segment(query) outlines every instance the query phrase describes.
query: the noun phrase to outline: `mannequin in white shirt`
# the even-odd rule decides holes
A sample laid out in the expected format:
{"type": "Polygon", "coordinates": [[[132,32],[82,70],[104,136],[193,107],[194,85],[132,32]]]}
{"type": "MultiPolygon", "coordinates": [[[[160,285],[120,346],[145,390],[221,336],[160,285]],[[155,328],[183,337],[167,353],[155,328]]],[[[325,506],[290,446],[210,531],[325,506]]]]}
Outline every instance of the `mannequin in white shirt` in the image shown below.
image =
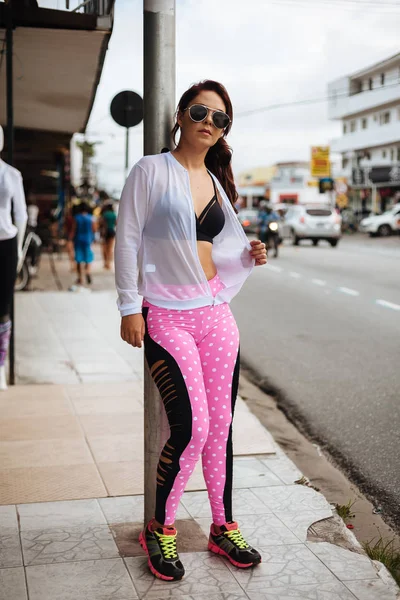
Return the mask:
{"type": "MultiPolygon", "coordinates": [[[[5,363],[11,332],[10,306],[17,270],[18,262],[22,254],[23,243],[27,220],[27,211],[21,173],[16,169],[6,163],[0,157],[0,391],[7,390],[5,363]],[[12,221],[11,210],[13,211],[14,222],[12,221]]],[[[2,127],[0,125],[0,153],[4,148],[4,136],[2,127]]]]}

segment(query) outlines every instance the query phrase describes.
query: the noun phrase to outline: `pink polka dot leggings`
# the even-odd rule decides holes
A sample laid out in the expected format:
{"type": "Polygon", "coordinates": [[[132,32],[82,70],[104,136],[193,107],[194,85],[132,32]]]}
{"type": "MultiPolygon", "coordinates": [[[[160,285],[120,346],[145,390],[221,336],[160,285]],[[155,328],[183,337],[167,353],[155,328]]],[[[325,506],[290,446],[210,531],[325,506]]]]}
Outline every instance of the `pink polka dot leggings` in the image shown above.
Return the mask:
{"type": "MultiPolygon", "coordinates": [[[[204,478],[206,482],[214,524],[219,525],[232,520],[232,421],[238,386],[239,372],[239,332],[228,303],[189,310],[168,309],[157,307],[144,300],[143,313],[146,324],[146,332],[144,342],[146,359],[164,404],[170,427],[170,436],[161,453],[157,471],[156,520],[165,525],[173,525],[180,498],[201,454],[204,478]]],[[[224,287],[217,274],[209,283],[214,296],[224,287]]]]}

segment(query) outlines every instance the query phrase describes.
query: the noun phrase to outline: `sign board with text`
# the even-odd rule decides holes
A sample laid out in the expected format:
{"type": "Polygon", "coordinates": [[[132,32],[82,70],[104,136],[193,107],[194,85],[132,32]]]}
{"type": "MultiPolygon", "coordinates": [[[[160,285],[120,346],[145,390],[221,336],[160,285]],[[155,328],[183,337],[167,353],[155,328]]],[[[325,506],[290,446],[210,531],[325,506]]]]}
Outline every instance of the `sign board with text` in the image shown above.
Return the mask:
{"type": "Polygon", "coordinates": [[[330,177],[330,149],[328,146],[318,147],[312,147],[311,152],[311,176],[314,177],[321,178],[330,177]]]}

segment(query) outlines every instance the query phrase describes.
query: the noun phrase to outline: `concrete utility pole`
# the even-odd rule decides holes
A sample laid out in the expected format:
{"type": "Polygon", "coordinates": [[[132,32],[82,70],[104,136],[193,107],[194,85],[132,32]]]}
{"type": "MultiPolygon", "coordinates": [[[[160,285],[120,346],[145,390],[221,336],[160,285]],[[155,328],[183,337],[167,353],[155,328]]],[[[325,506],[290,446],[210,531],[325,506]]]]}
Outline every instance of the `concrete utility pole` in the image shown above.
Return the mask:
{"type": "MultiPolygon", "coordinates": [[[[144,12],[144,155],[160,153],[163,147],[171,147],[172,140],[170,134],[173,124],[173,117],[175,109],[175,0],[143,0],[144,12]]],[[[156,480],[156,471],[159,458],[162,434],[162,416],[160,396],[151,376],[145,359],[144,370],[144,451],[145,458],[144,481],[145,507],[144,519],[146,524],[154,516],[155,510],[156,480]]]]}

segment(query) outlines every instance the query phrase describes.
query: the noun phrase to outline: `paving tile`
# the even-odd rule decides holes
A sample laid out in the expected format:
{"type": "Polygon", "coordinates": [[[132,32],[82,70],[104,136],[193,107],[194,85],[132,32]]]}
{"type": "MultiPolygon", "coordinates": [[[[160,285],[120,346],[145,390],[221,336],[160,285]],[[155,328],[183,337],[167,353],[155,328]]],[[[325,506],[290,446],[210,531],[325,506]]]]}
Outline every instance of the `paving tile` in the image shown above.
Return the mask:
{"type": "Polygon", "coordinates": [[[238,457],[234,459],[233,482],[233,488],[242,488],[265,487],[269,486],[282,485],[282,481],[265,465],[257,458],[249,457],[238,457]]]}
{"type": "Polygon", "coordinates": [[[137,412],[127,413],[108,413],[84,415],[80,415],[79,419],[85,432],[89,438],[120,435],[128,435],[133,434],[137,436],[141,435],[143,431],[143,409],[137,402],[137,412]]]}
{"type": "Polygon", "coordinates": [[[18,568],[10,568],[0,569],[0,600],[27,600],[28,598],[26,588],[24,569],[22,567],[18,568]]]}
{"type": "MultiPolygon", "coordinates": [[[[101,498],[98,501],[108,523],[112,524],[135,523],[143,523],[144,515],[144,495],[138,495],[136,496],[124,496],[108,498],[101,498]]],[[[176,514],[177,519],[189,519],[190,515],[181,503],[176,514]]]]}
{"type": "Polygon", "coordinates": [[[270,433],[265,429],[256,416],[249,412],[242,411],[238,420],[234,418],[233,425],[233,441],[234,453],[237,455],[262,454],[275,454],[275,443],[270,433]]]}
{"type": "Polygon", "coordinates": [[[22,531],[21,536],[24,561],[25,565],[47,564],[119,557],[118,550],[108,525],[98,525],[94,526],[56,528],[41,530],[22,531]]]}
{"type": "Polygon", "coordinates": [[[396,589],[395,585],[389,586],[385,582],[375,579],[369,580],[346,581],[345,584],[358,600],[398,600],[399,596],[399,592],[398,588],[396,589]]]}
{"type": "Polygon", "coordinates": [[[337,581],[328,568],[319,561],[307,547],[302,544],[294,545],[261,546],[258,549],[262,557],[262,563],[252,570],[240,570],[227,563],[236,578],[247,594],[258,592],[266,594],[268,589],[283,587],[289,585],[294,586],[298,585],[332,583],[337,581]]]}
{"type": "Polygon", "coordinates": [[[261,459],[264,464],[277,476],[284,483],[289,485],[294,483],[294,482],[302,477],[301,471],[295,466],[293,462],[288,459],[285,455],[281,455],[277,453],[276,457],[272,456],[265,457],[261,459]]]}
{"type": "Polygon", "coordinates": [[[133,461],[140,459],[144,460],[144,455],[143,426],[135,433],[119,435],[93,436],[88,436],[88,442],[96,462],[99,463],[118,462],[133,461]]]}
{"type": "MultiPolygon", "coordinates": [[[[245,489],[234,489],[232,494],[234,518],[238,518],[239,515],[260,514],[270,513],[272,511],[254,495],[251,490],[245,489]]],[[[211,517],[211,513],[207,491],[201,491],[199,492],[185,492],[181,501],[183,505],[193,518],[211,517]]]]}
{"type": "MultiPolygon", "coordinates": [[[[248,543],[256,548],[260,546],[267,546],[295,544],[299,543],[298,539],[274,514],[264,514],[262,515],[249,515],[241,516],[238,522],[241,532],[248,543]]],[[[210,519],[196,519],[202,528],[204,532],[208,535],[210,527],[210,519]]]]}
{"type": "Polygon", "coordinates": [[[141,459],[129,461],[98,463],[98,468],[100,472],[108,493],[104,495],[113,496],[121,496],[143,494],[144,490],[144,461],[141,459]]]}
{"type": "MultiPolygon", "coordinates": [[[[179,595],[179,600],[249,600],[249,597],[243,592],[239,594],[237,593],[228,593],[214,594],[210,595],[209,593],[205,594],[201,594],[195,593],[188,595],[179,595]]],[[[161,595],[162,596],[152,597],[152,600],[164,600],[165,596],[161,595]]]]}
{"type": "Polygon", "coordinates": [[[267,592],[248,592],[248,596],[250,600],[334,600],[354,600],[354,597],[344,585],[339,582],[326,582],[317,584],[296,586],[288,585],[284,587],[269,588],[267,592]]]}
{"type": "Polygon", "coordinates": [[[71,465],[52,467],[22,468],[16,469],[0,469],[0,503],[6,504],[30,502],[39,502],[108,496],[95,464],[85,464],[83,465],[71,465]]]}
{"type": "Polygon", "coordinates": [[[15,441],[9,442],[0,442],[0,464],[3,469],[27,468],[38,467],[45,467],[80,464],[88,464],[93,463],[93,459],[84,438],[75,439],[56,439],[15,441]]]}
{"type": "Polygon", "coordinates": [[[297,537],[302,542],[307,542],[307,533],[310,526],[318,521],[332,517],[333,514],[330,508],[296,512],[290,511],[274,511],[274,513],[297,537]]]}
{"type": "Polygon", "coordinates": [[[263,488],[254,488],[254,494],[267,506],[273,511],[307,511],[314,510],[329,509],[330,505],[322,495],[314,490],[305,486],[296,485],[286,486],[274,486],[263,488]]]}
{"type": "Polygon", "coordinates": [[[18,524],[17,514],[15,505],[7,505],[5,506],[0,506],[0,534],[5,532],[10,533],[18,533],[19,529],[18,524]]]}
{"type": "Polygon", "coordinates": [[[6,533],[0,530],[0,569],[6,567],[16,567],[22,565],[22,557],[19,533],[11,533],[11,529],[6,533]]]}
{"type": "Polygon", "coordinates": [[[75,562],[47,565],[26,566],[26,571],[29,593],[29,600],[111,600],[133,600],[138,597],[135,591],[128,573],[122,559],[105,559],[101,560],[75,562]]]}
{"type": "Polygon", "coordinates": [[[308,542],[306,545],[341,581],[347,581],[377,579],[378,577],[377,571],[369,557],[340,547],[326,542],[316,543],[308,542]]]}
{"type": "Polygon", "coordinates": [[[192,596],[197,600],[198,597],[221,594],[243,596],[243,591],[223,562],[217,557],[204,552],[180,554],[186,572],[185,577],[179,582],[166,583],[154,577],[150,572],[145,558],[126,558],[125,561],[140,597],[147,600],[170,599],[192,596]]]}
{"type": "MultiPolygon", "coordinates": [[[[72,415],[72,408],[61,387],[55,386],[47,386],[51,390],[42,396],[31,396],[31,390],[32,386],[26,386],[29,391],[24,391],[24,386],[17,386],[14,389],[20,393],[9,394],[10,387],[7,393],[7,399],[0,398],[0,415],[7,415],[8,419],[35,417],[47,417],[53,415],[72,415]],[[54,389],[54,396],[51,394],[54,389]]],[[[42,389],[45,386],[37,386],[42,389]]]]}
{"type": "Polygon", "coordinates": [[[122,375],[131,373],[131,369],[128,364],[117,356],[112,360],[95,360],[93,356],[90,361],[80,361],[74,360],[74,367],[78,373],[87,375],[90,374],[115,374],[122,375]]]}
{"type": "Polygon", "coordinates": [[[81,438],[83,434],[79,426],[79,422],[74,415],[64,415],[62,416],[15,418],[0,418],[0,438],[3,442],[10,441],[33,440],[39,440],[61,438],[81,438]]]}
{"type": "Polygon", "coordinates": [[[107,383],[124,381],[125,382],[138,382],[143,380],[143,376],[139,376],[134,370],[123,374],[117,373],[88,374],[80,374],[80,377],[82,384],[89,384],[101,382],[107,383]]]}
{"type": "Polygon", "coordinates": [[[104,396],[92,396],[72,397],[71,401],[77,414],[82,415],[111,413],[115,414],[120,413],[124,414],[138,411],[139,407],[141,407],[139,399],[133,396],[122,396],[118,395],[114,396],[112,394],[104,396]]]}
{"type": "Polygon", "coordinates": [[[109,399],[110,402],[114,402],[117,398],[122,397],[130,401],[143,395],[143,381],[131,383],[123,382],[106,384],[100,383],[86,384],[85,386],[79,385],[69,385],[65,387],[67,395],[73,400],[87,398],[92,398],[97,399],[102,398],[109,399]]]}
{"type": "Polygon", "coordinates": [[[96,499],[84,500],[53,502],[48,502],[32,504],[24,504],[18,505],[17,509],[20,517],[20,525],[21,531],[31,531],[48,529],[52,528],[85,527],[97,525],[106,525],[106,520],[96,499]]]}

